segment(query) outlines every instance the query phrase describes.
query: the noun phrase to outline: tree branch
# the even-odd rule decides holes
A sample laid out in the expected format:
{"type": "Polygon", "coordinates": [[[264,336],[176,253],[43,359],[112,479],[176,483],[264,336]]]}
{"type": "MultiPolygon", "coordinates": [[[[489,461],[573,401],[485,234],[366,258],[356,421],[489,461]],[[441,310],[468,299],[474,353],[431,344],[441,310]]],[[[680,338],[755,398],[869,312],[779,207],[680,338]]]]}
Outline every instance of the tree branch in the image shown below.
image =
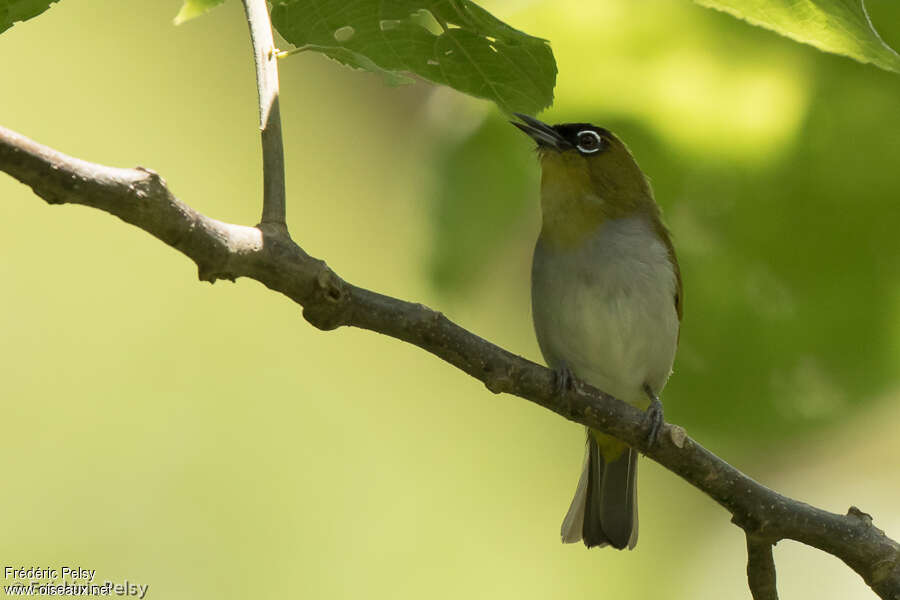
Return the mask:
{"type": "Polygon", "coordinates": [[[243,0],[246,15],[249,26],[255,61],[259,101],[260,124],[263,159],[263,207],[261,223],[286,227],[286,201],[284,156],[279,101],[279,84],[277,62],[271,24],[266,0],[243,0]]]}
{"type": "Polygon", "coordinates": [[[747,567],[748,583],[754,600],[778,600],[776,581],[776,572],[773,555],[773,543],[748,533],[746,537],[747,543],[748,562],[747,567]]]}
{"type": "Polygon", "coordinates": [[[692,440],[680,427],[664,423],[656,445],[647,449],[648,426],[643,412],[581,382],[562,395],[555,392],[553,372],[484,340],[423,305],[396,299],[352,285],[335,274],[326,264],[303,251],[280,226],[264,223],[257,228],[228,224],[201,214],[175,198],[159,175],[145,168],[125,169],[104,166],[75,159],[0,127],[0,169],[27,185],[48,202],[81,204],[104,210],[144,230],[188,256],[197,264],[201,281],[249,277],[303,305],[303,316],[323,331],[347,325],[378,332],[418,346],[483,382],[491,392],[513,394],[534,402],[570,420],[606,432],[628,443],[710,496],[732,514],[732,521],[748,534],[748,573],[753,591],[771,589],[771,595],[759,598],[774,598],[774,565],[771,558],[771,545],[782,539],[796,540],[836,556],[857,572],[882,599],[900,599],[900,546],[872,524],[871,517],[852,506],[846,515],[831,513],[781,495],[757,483],[692,440]]]}

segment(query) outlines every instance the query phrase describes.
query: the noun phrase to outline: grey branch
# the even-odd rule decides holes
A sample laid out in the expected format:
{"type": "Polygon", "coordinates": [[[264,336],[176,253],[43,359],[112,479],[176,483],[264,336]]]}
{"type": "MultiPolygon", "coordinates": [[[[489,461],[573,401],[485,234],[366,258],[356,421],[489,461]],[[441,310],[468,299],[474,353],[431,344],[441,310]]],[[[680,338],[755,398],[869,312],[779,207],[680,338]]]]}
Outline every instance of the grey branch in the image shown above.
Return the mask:
{"type": "Polygon", "coordinates": [[[243,0],[254,53],[259,101],[260,124],[263,160],[263,207],[261,223],[285,226],[286,212],[286,194],[283,143],[279,101],[279,82],[272,29],[266,0],[243,0]]]}
{"type": "MultiPolygon", "coordinates": [[[[793,539],[836,556],[857,572],[882,599],[900,600],[900,546],[872,524],[870,516],[852,507],[845,515],[828,512],[786,497],[768,489],[709,452],[677,426],[665,423],[653,448],[646,448],[648,425],[643,412],[580,382],[561,395],[555,392],[553,372],[544,367],[505,350],[468,331],[428,307],[376,293],[344,281],[322,261],[305,253],[278,223],[263,222],[258,228],[224,223],[199,213],[174,197],[161,177],[146,168],[125,169],[108,167],[72,158],[0,127],[0,169],[27,185],[50,204],[71,203],[99,208],[151,234],[196,262],[201,280],[251,278],[299,303],[308,322],[325,331],[346,325],[371,330],[416,345],[478,379],[493,393],[511,393],[540,405],[572,421],[606,432],[628,443],[713,498],[732,514],[732,521],[748,534],[751,584],[771,559],[771,545],[782,539],[793,539]]],[[[758,577],[764,586],[769,578],[774,586],[774,565],[770,573],[758,577]]]]}

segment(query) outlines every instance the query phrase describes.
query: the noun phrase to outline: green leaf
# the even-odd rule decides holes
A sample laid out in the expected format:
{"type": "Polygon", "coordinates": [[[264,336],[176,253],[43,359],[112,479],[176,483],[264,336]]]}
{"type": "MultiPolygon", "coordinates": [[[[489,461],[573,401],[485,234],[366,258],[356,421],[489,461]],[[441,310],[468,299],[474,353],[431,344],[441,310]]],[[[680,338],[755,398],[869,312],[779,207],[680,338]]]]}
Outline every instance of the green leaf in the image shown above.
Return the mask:
{"type": "Polygon", "coordinates": [[[900,55],[883,41],[875,29],[866,11],[864,0],[695,0],[698,4],[722,11],[800,42],[808,44],[824,51],[844,55],[865,63],[871,63],[883,69],[900,73],[900,55]]]}
{"type": "Polygon", "coordinates": [[[185,22],[201,15],[218,5],[224,2],[224,0],[186,0],[174,20],[175,24],[179,25],[185,22]]]}
{"type": "Polygon", "coordinates": [[[535,113],[552,104],[556,73],[556,65],[548,43],[512,28],[468,0],[276,0],[272,12],[273,23],[282,36],[297,47],[320,52],[350,67],[391,74],[412,73],[435,83],[447,85],[468,94],[493,101],[505,111],[535,113]]]}
{"type": "Polygon", "coordinates": [[[0,0],[0,33],[4,32],[17,22],[30,19],[46,11],[56,0],[0,0]]]}

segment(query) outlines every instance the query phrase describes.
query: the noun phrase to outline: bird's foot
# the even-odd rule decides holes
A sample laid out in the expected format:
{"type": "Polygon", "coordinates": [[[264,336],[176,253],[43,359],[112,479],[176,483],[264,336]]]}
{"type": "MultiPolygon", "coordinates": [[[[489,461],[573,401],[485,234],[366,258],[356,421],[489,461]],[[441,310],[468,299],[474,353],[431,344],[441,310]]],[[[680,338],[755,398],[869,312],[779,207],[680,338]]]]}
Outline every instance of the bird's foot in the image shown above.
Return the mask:
{"type": "Polygon", "coordinates": [[[644,421],[649,423],[649,432],[647,438],[647,445],[648,449],[653,447],[658,440],[660,430],[664,422],[664,418],[663,407],[658,396],[649,386],[645,384],[644,391],[652,401],[646,412],[644,421]]]}
{"type": "Polygon", "coordinates": [[[574,375],[567,365],[564,364],[558,368],[553,369],[554,377],[554,391],[557,396],[562,395],[574,388],[575,379],[574,375]]]}

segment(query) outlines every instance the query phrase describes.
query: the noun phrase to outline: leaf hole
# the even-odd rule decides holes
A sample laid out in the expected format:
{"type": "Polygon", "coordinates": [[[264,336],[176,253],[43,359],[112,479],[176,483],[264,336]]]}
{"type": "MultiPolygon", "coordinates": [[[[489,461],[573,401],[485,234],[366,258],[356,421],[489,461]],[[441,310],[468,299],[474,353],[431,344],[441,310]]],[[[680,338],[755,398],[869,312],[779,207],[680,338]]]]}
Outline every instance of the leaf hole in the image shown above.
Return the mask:
{"type": "Polygon", "coordinates": [[[387,31],[399,28],[403,21],[397,19],[389,20],[386,19],[379,22],[379,26],[382,31],[387,31]]]}
{"type": "Polygon", "coordinates": [[[427,62],[428,65],[437,66],[440,64],[438,60],[432,59],[427,60],[427,62]]]}
{"type": "Polygon", "coordinates": [[[345,42],[349,40],[354,36],[356,32],[354,27],[348,25],[341,27],[334,31],[333,35],[336,41],[341,43],[345,42]]]}

